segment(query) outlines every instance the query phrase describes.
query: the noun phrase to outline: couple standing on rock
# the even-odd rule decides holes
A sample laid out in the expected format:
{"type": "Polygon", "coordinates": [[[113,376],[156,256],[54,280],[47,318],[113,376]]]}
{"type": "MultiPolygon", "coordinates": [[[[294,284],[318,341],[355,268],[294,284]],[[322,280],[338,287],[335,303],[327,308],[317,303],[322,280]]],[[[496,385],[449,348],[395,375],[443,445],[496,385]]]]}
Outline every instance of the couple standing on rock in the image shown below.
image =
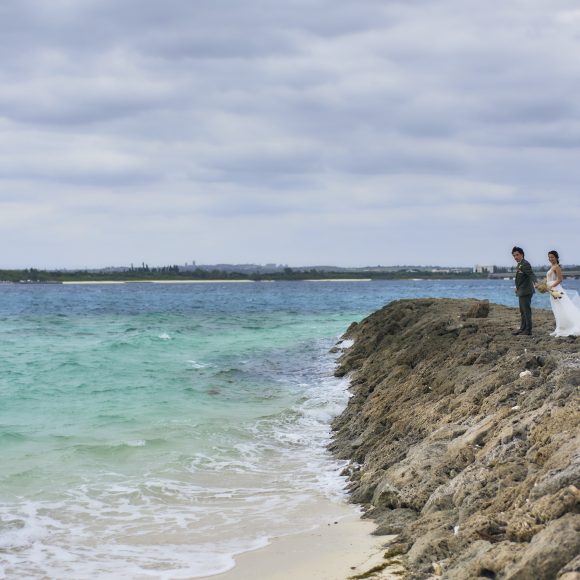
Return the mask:
{"type": "Polygon", "coordinates": [[[580,298],[575,291],[564,291],[561,285],[563,277],[559,262],[558,252],[554,250],[548,251],[548,258],[551,266],[546,275],[544,282],[536,285],[536,276],[530,264],[524,257],[524,250],[517,246],[512,249],[512,255],[517,263],[515,281],[516,288],[515,292],[518,297],[521,317],[521,327],[511,334],[532,336],[532,318],[531,301],[536,288],[543,292],[549,292],[551,306],[556,322],[556,329],[550,334],[554,336],[580,336],[580,298]]]}

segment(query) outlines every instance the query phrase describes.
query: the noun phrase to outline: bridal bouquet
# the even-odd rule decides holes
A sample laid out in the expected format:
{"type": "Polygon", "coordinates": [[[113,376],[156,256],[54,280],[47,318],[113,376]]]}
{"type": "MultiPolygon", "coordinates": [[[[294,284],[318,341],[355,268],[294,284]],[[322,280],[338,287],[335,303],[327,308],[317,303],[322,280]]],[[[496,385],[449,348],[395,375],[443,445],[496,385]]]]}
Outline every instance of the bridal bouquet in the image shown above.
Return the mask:
{"type": "Polygon", "coordinates": [[[539,293],[550,293],[551,296],[555,299],[561,299],[564,293],[563,292],[554,290],[549,288],[546,282],[541,282],[535,286],[539,293]]]}

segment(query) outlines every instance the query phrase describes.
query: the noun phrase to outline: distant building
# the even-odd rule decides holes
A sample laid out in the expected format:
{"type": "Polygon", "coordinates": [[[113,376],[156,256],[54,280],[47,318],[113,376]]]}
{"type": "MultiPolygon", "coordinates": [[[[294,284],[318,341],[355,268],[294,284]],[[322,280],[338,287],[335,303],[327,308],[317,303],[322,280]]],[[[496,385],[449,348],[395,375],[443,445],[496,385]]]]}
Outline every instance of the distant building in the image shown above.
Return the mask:
{"type": "Polygon", "coordinates": [[[486,273],[490,274],[495,272],[496,270],[496,266],[494,265],[475,265],[473,269],[474,273],[486,273]]]}
{"type": "Polygon", "coordinates": [[[180,270],[187,272],[195,271],[197,268],[196,261],[192,260],[191,264],[187,263],[187,262],[182,266],[180,266],[180,270]]]}

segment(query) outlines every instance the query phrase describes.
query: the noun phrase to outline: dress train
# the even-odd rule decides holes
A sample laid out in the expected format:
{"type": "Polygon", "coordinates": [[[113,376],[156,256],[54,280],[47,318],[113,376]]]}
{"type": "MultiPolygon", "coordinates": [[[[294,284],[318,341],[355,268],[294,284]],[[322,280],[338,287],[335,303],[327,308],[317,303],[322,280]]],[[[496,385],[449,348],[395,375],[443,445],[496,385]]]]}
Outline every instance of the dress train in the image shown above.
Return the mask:
{"type": "MultiPolygon", "coordinates": [[[[576,291],[572,290],[566,290],[559,284],[551,289],[562,293],[561,298],[554,298],[550,293],[550,300],[551,306],[556,322],[556,329],[550,334],[557,337],[568,336],[580,336],[580,297],[576,291]]],[[[552,283],[558,278],[551,268],[546,277],[548,284],[552,283]]]]}

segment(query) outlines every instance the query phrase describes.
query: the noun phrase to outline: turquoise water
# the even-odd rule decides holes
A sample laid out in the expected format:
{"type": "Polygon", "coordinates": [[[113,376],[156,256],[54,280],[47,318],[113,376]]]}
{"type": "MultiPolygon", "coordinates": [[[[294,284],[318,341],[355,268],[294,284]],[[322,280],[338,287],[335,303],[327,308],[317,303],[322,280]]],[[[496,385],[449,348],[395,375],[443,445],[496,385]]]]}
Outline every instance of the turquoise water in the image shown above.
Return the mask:
{"type": "MultiPolygon", "coordinates": [[[[347,382],[333,378],[334,356],[328,352],[348,325],[397,298],[429,296],[476,297],[515,306],[511,281],[434,281],[376,282],[290,283],[88,286],[0,285],[0,575],[10,578],[189,578],[217,573],[233,566],[233,555],[266,544],[270,537],[307,528],[315,522],[307,514],[322,501],[343,502],[341,465],[326,454],[330,420],[344,408],[348,399],[347,382]]],[[[534,306],[548,306],[545,297],[538,297],[534,306]]]]}

